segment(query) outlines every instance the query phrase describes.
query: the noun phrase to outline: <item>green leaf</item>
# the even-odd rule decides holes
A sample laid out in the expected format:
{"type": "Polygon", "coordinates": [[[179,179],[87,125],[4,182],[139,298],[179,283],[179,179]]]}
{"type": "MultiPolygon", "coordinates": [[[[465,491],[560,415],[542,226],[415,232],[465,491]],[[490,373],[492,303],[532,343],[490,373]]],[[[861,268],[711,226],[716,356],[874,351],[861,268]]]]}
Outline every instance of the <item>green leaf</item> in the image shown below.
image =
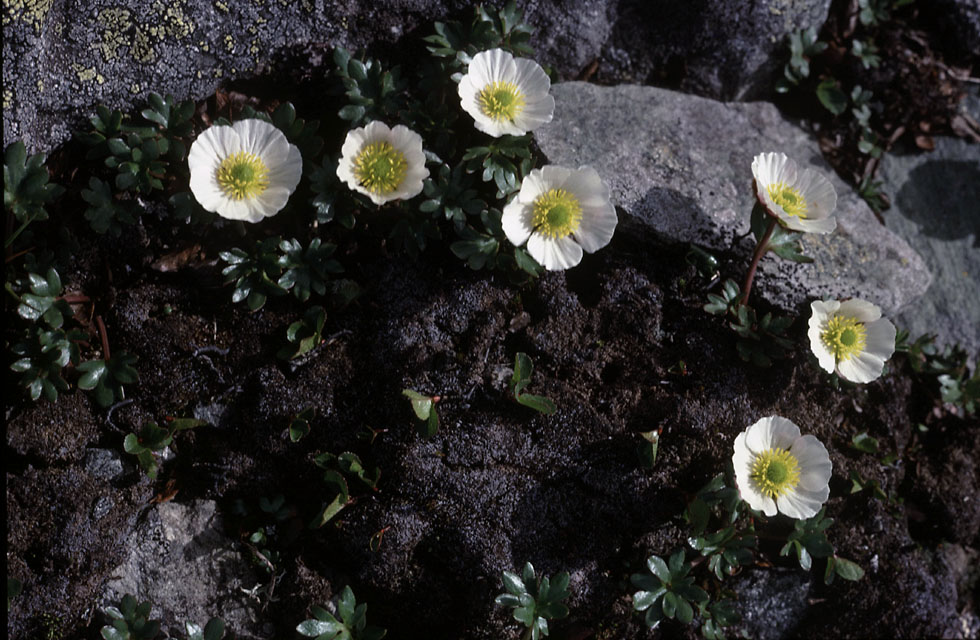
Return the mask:
{"type": "Polygon", "coordinates": [[[635,610],[640,611],[644,611],[655,603],[666,591],[665,589],[658,591],[639,591],[633,594],[633,605],[635,610]]]}
{"type": "Polygon", "coordinates": [[[508,571],[503,572],[503,583],[506,590],[511,594],[518,596],[522,594],[527,593],[527,589],[523,581],[515,574],[508,571]]]}
{"type": "Polygon", "coordinates": [[[554,402],[546,397],[529,394],[523,394],[517,397],[518,403],[533,409],[545,415],[552,415],[556,413],[557,408],[554,402]]]}
{"type": "Polygon", "coordinates": [[[656,555],[650,555],[647,560],[647,566],[651,573],[652,573],[664,583],[669,583],[671,579],[671,573],[665,561],[656,555]]]}
{"type": "Polygon", "coordinates": [[[679,597],[677,600],[676,614],[677,620],[684,624],[690,624],[693,619],[693,609],[687,600],[679,597]]]}
{"type": "Polygon", "coordinates": [[[402,394],[410,399],[413,410],[419,420],[428,420],[433,407],[433,398],[410,389],[404,389],[402,394]]]}
{"type": "Polygon", "coordinates": [[[310,619],[301,623],[296,627],[296,631],[303,636],[315,638],[319,637],[320,635],[340,632],[344,628],[339,623],[319,620],[314,620],[310,619]]]}
{"type": "Polygon", "coordinates": [[[818,86],[816,90],[816,94],[822,105],[835,115],[840,115],[846,110],[848,102],[848,96],[841,90],[837,81],[831,78],[826,78],[818,86]]]}
{"type": "Polygon", "coordinates": [[[879,447],[879,443],[877,439],[871,436],[866,432],[861,432],[852,437],[851,446],[856,450],[872,454],[877,453],[879,447]]]}
{"type": "Polygon", "coordinates": [[[862,579],[865,574],[864,570],[857,564],[852,561],[839,557],[834,557],[834,571],[843,579],[851,581],[856,581],[862,579]]]}

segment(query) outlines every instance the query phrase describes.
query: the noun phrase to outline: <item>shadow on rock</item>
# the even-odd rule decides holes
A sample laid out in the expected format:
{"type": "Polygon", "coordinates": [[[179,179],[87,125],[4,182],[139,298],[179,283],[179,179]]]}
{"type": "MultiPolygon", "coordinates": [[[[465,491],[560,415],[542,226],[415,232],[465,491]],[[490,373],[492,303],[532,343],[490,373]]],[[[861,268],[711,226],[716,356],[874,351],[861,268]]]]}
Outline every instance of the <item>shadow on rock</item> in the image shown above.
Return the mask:
{"type": "Polygon", "coordinates": [[[966,160],[937,160],[923,163],[911,171],[908,180],[903,184],[896,197],[896,205],[907,217],[921,227],[920,232],[928,236],[948,240],[963,238],[973,234],[973,247],[980,247],[980,164],[966,160]]]}

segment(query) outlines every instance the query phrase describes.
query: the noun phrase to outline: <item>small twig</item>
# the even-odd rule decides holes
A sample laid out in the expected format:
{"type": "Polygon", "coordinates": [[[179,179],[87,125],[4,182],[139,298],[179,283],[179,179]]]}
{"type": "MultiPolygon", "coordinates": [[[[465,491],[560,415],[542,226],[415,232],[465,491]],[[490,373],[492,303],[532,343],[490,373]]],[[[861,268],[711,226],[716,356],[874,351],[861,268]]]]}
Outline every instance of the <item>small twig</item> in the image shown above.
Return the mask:
{"type": "Polygon", "coordinates": [[[111,359],[108,339],[106,329],[103,321],[101,315],[97,315],[95,318],[100,335],[103,351],[104,360],[107,362],[111,359]]]}
{"type": "Polygon", "coordinates": [[[20,256],[24,255],[35,249],[37,247],[30,247],[6,257],[5,259],[5,263],[9,263],[13,260],[20,256]]]}

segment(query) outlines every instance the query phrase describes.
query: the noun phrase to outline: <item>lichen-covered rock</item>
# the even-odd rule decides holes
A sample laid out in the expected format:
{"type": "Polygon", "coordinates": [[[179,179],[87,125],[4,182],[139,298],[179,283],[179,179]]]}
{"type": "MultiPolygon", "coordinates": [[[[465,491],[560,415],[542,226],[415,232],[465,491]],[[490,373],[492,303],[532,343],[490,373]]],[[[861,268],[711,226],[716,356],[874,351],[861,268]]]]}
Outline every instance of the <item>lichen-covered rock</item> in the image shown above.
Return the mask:
{"type": "Polygon", "coordinates": [[[102,604],[116,606],[126,593],[154,604],[151,617],[163,619],[163,628],[183,634],[186,621],[203,626],[211,617],[221,617],[238,638],[269,638],[275,635],[260,622],[258,596],[249,597],[249,590],[265,586],[254,574],[247,560],[224,534],[214,500],[197,500],[186,504],[167,502],[150,508],[128,539],[126,560],[116,568],[101,595],[102,604]]]}
{"type": "MultiPolygon", "coordinates": [[[[430,33],[433,20],[469,16],[473,3],[456,0],[340,0],[333,2],[306,0],[122,0],[69,0],[32,2],[18,1],[3,3],[3,90],[4,140],[24,139],[30,150],[51,149],[69,138],[73,130],[101,103],[127,111],[142,103],[149,91],[201,100],[226,82],[302,68],[310,76],[327,73],[332,61],[324,52],[334,45],[383,50],[409,32],[430,33]]],[[[686,90],[726,99],[763,95],[770,87],[788,31],[809,25],[820,26],[826,18],[829,1],[767,0],[762,2],[704,3],[586,0],[569,3],[558,0],[531,0],[523,4],[528,22],[537,29],[533,41],[539,60],[566,78],[573,78],[597,61],[602,81],[677,82],[686,90]]]]}
{"type": "Polygon", "coordinates": [[[838,192],[837,231],[825,236],[807,234],[804,239],[805,252],[816,260],[813,264],[795,264],[770,256],[761,261],[758,288],[771,302],[788,308],[821,296],[865,298],[881,306],[887,314],[896,311],[924,292],[931,278],[921,258],[906,242],[881,225],[854,189],[838,178],[823,159],[816,140],[766,103],[726,103],[656,88],[632,86],[607,88],[581,83],[566,83],[555,86],[556,108],[554,120],[536,132],[538,142],[550,162],[567,166],[594,165],[611,187],[614,203],[624,210],[620,233],[653,233],[673,242],[690,242],[718,250],[736,249],[748,259],[755,242],[744,237],[749,231],[749,215],[755,200],[750,165],[756,153],[780,150],[804,166],[812,166],[830,178],[838,192]]]}

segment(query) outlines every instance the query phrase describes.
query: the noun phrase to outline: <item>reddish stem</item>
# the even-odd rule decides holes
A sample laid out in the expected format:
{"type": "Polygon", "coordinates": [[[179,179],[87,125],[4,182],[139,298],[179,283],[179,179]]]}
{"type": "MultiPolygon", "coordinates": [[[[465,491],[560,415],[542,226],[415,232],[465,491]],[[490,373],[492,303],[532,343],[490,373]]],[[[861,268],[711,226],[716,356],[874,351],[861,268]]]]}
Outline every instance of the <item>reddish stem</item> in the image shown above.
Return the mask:
{"type": "Polygon", "coordinates": [[[109,346],[106,329],[103,321],[100,315],[96,315],[96,321],[100,336],[103,349],[104,360],[108,362],[111,356],[109,346]]]}
{"type": "Polygon", "coordinates": [[[741,302],[742,306],[747,304],[752,285],[759,262],[768,247],[768,243],[773,233],[778,220],[773,217],[770,221],[768,226],[764,235],[757,245],[745,282],[743,286],[743,296],[741,302]]]}

